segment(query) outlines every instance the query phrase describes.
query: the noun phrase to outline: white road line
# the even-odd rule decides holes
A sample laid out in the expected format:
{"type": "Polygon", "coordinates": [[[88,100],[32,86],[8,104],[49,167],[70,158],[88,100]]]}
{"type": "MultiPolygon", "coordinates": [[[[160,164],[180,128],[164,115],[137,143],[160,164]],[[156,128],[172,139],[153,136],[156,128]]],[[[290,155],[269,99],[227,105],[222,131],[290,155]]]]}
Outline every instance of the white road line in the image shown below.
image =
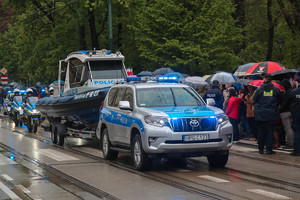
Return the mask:
{"type": "Polygon", "coordinates": [[[12,181],[15,180],[6,174],[2,174],[0,175],[8,181],[12,181]]]}
{"type": "Polygon", "coordinates": [[[200,176],[196,176],[210,181],[211,181],[219,183],[222,183],[231,182],[223,179],[222,179],[207,175],[202,175],[200,176]]]}
{"type": "Polygon", "coordinates": [[[31,193],[31,191],[30,191],[22,185],[15,185],[15,187],[19,188],[21,190],[25,193],[28,194],[26,193],[31,193]]]}
{"type": "Polygon", "coordinates": [[[17,195],[6,186],[0,181],[0,189],[7,195],[12,199],[15,200],[20,199],[17,195]]]}
{"type": "Polygon", "coordinates": [[[75,160],[79,160],[78,158],[62,153],[61,152],[50,149],[39,149],[35,150],[35,151],[43,155],[51,158],[57,161],[66,161],[75,160]]]}
{"type": "Polygon", "coordinates": [[[250,192],[265,196],[273,199],[281,199],[279,200],[292,199],[290,198],[289,197],[278,194],[271,192],[260,189],[247,189],[248,192],[250,192]]]}

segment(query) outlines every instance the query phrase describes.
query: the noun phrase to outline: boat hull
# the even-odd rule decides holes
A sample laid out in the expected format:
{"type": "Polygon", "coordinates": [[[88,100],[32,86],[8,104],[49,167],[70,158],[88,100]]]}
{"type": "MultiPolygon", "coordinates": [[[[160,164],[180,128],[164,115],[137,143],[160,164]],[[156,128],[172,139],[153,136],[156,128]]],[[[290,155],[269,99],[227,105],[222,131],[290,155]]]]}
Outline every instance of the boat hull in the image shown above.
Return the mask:
{"type": "Polygon", "coordinates": [[[36,105],[38,110],[42,112],[46,116],[55,118],[55,117],[67,119],[69,121],[77,121],[89,123],[97,123],[99,119],[99,109],[109,89],[110,88],[105,88],[101,89],[86,92],[86,93],[71,96],[59,97],[45,97],[40,99],[36,105]]]}

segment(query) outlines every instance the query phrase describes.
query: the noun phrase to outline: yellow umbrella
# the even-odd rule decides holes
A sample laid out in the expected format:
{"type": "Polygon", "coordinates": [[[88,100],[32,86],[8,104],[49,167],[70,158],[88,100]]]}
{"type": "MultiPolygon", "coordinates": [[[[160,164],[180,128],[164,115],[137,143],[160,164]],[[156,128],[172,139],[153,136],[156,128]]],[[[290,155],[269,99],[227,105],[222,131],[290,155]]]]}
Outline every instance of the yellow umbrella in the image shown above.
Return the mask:
{"type": "Polygon", "coordinates": [[[206,79],[212,75],[204,75],[203,78],[206,79]]]}

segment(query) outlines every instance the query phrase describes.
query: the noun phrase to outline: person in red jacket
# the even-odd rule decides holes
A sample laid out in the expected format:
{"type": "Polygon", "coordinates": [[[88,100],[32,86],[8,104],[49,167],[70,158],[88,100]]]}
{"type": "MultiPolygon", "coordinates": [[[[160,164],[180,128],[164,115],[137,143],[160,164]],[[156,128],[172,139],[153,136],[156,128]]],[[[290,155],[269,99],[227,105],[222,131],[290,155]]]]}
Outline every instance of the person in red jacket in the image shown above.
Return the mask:
{"type": "Polygon", "coordinates": [[[239,102],[243,99],[236,97],[236,91],[234,88],[230,88],[228,91],[229,93],[228,108],[227,106],[226,114],[229,118],[229,120],[233,127],[233,143],[234,143],[238,142],[240,137],[239,134],[238,126],[239,118],[239,102]]]}

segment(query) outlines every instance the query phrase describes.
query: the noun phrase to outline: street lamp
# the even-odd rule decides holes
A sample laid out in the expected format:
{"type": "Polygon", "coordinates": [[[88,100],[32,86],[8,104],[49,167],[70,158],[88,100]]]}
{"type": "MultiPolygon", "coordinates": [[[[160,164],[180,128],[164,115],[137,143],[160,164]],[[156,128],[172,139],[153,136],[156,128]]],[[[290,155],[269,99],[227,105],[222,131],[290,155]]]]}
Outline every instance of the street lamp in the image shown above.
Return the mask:
{"type": "Polygon", "coordinates": [[[282,61],[282,49],[284,45],[284,41],[283,38],[279,38],[281,39],[277,40],[278,45],[280,49],[280,64],[282,61]]]}

